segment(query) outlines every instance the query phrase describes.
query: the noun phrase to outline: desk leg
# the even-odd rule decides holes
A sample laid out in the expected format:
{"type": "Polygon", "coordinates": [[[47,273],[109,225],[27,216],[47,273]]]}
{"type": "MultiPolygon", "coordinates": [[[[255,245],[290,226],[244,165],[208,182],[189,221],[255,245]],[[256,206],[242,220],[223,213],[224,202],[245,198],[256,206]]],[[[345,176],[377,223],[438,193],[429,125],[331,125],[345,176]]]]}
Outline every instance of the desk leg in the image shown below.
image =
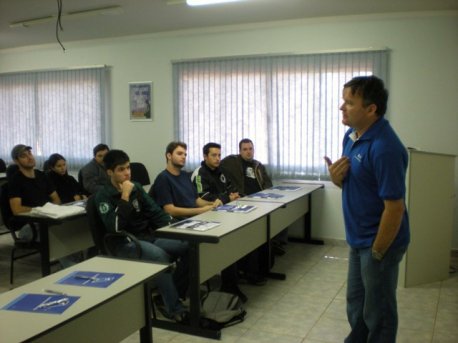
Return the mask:
{"type": "Polygon", "coordinates": [[[171,330],[207,338],[216,339],[221,339],[221,330],[213,330],[200,327],[200,310],[201,312],[200,302],[200,251],[198,242],[189,242],[189,249],[188,254],[189,262],[189,287],[190,309],[190,321],[189,325],[185,325],[171,322],[166,322],[159,320],[153,320],[153,326],[168,330],[171,330]]]}
{"type": "Polygon", "coordinates": [[[267,242],[267,260],[266,271],[267,271],[266,275],[268,278],[280,280],[285,280],[286,278],[286,274],[282,273],[271,272],[270,270],[271,262],[273,254],[271,244],[270,242],[271,238],[271,219],[270,215],[271,214],[267,215],[267,238],[266,236],[267,242]]]}
{"type": "Polygon", "coordinates": [[[145,282],[144,285],[145,315],[145,326],[141,328],[139,332],[140,338],[140,343],[153,343],[152,334],[152,319],[151,315],[152,311],[152,305],[151,288],[149,282],[145,282]]]}
{"type": "Polygon", "coordinates": [[[199,327],[200,323],[200,281],[199,277],[200,273],[200,260],[199,243],[194,243],[194,242],[189,245],[189,256],[190,266],[189,271],[190,275],[189,276],[190,284],[189,288],[190,304],[190,325],[194,327],[199,327]]]}
{"type": "Polygon", "coordinates": [[[42,276],[46,276],[50,274],[50,263],[49,258],[50,260],[49,247],[49,240],[48,225],[44,223],[40,223],[39,225],[40,239],[40,243],[41,249],[40,247],[41,264],[42,276]]]}

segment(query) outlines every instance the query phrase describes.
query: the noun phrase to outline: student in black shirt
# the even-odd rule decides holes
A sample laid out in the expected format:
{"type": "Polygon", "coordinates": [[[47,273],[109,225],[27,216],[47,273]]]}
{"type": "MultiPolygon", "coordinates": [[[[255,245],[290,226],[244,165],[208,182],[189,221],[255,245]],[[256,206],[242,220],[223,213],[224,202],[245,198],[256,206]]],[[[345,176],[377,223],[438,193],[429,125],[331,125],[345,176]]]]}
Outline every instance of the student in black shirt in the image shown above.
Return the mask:
{"type": "Polygon", "coordinates": [[[69,175],[67,171],[66,159],[61,155],[56,153],[51,155],[47,161],[48,167],[49,169],[46,173],[48,180],[54,185],[62,203],[66,203],[81,200],[86,198],[82,188],[73,176],[69,175]]]}
{"type": "MultiPolygon", "coordinates": [[[[49,202],[60,204],[61,202],[53,184],[48,181],[43,172],[34,169],[36,162],[31,150],[30,146],[19,144],[12,149],[11,156],[13,160],[18,167],[18,171],[10,178],[8,187],[10,207],[14,215],[22,213],[30,212],[33,207],[42,206],[49,202]]],[[[32,234],[30,226],[26,225],[19,231],[19,236],[24,239],[31,238],[32,234]]]]}

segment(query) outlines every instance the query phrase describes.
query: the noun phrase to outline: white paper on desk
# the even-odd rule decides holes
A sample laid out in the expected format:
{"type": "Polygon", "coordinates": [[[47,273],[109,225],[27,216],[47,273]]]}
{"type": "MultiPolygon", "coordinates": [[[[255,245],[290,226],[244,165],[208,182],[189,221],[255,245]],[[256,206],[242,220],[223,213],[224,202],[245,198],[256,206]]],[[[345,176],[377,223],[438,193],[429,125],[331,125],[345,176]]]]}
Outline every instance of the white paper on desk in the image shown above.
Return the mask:
{"type": "Polygon", "coordinates": [[[63,206],[57,205],[49,202],[44,205],[45,206],[32,208],[31,213],[35,215],[40,216],[56,219],[66,218],[67,217],[85,213],[85,208],[78,206],[63,206]]]}

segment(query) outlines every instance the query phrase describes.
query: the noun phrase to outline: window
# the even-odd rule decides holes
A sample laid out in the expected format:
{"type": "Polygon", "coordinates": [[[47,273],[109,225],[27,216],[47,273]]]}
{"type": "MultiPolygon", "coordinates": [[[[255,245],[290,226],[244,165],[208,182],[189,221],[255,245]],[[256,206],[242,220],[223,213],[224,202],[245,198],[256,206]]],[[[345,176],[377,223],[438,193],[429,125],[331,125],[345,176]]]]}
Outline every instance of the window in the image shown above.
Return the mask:
{"type": "Polygon", "coordinates": [[[334,159],[340,157],[342,138],[347,128],[341,124],[340,104],[343,84],[355,76],[375,74],[386,81],[388,51],[359,52],[217,59],[174,63],[175,136],[188,144],[188,168],[195,168],[201,162],[203,145],[211,141],[222,144],[223,156],[238,152],[238,143],[243,137],[252,139],[255,146],[255,158],[265,163],[274,178],[324,179],[328,178],[323,156],[327,155],[334,159]]]}
{"type": "Polygon", "coordinates": [[[107,98],[106,91],[107,67],[98,68],[52,71],[15,73],[0,75],[0,157],[7,161],[11,161],[10,152],[14,145],[21,144],[30,145],[37,160],[37,166],[41,165],[51,153],[60,153],[66,158],[70,168],[75,170],[87,163],[92,156],[92,150],[95,145],[107,140],[105,129],[105,117],[107,98]]]}

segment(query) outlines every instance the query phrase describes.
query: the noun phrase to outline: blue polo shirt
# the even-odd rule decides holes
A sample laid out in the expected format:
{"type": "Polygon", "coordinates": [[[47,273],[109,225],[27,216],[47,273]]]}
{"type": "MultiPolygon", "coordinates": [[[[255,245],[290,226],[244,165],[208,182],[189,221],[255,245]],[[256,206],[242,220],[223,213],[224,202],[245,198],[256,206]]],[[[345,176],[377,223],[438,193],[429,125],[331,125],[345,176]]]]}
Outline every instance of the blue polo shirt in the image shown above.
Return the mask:
{"type": "MultiPolygon", "coordinates": [[[[406,188],[405,183],[405,178],[408,161],[407,151],[387,120],[380,117],[359,139],[355,138],[354,130],[350,129],[346,132],[343,142],[343,155],[348,157],[350,161],[350,169],[343,183],[342,199],[347,241],[352,248],[364,248],[372,246],[376,236],[384,206],[384,200],[394,200],[405,199],[406,188]]],[[[409,227],[407,211],[405,211],[399,232],[392,245],[393,247],[407,245],[410,239],[409,227]]]]}

